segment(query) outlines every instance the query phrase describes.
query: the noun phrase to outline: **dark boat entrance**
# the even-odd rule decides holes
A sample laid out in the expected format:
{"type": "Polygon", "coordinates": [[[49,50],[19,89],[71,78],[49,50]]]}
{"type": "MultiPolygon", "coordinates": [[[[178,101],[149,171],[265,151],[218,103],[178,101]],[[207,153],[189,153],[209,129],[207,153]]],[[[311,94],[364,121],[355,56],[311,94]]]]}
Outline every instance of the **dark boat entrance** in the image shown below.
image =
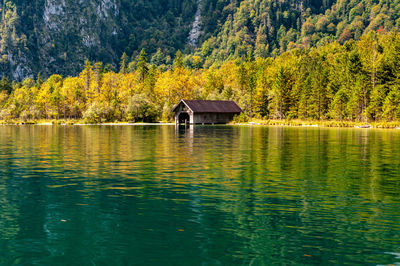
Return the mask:
{"type": "Polygon", "coordinates": [[[180,113],[179,116],[179,123],[185,124],[185,123],[189,124],[190,122],[190,117],[188,113],[182,112],[184,113],[180,113]]]}

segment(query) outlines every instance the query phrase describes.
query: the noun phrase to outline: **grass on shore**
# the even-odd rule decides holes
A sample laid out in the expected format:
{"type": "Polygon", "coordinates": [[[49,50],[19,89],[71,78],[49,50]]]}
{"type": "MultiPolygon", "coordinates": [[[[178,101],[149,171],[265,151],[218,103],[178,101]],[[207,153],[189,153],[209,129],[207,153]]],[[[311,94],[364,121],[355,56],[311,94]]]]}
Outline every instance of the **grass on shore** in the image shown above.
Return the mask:
{"type": "MultiPolygon", "coordinates": [[[[286,126],[299,126],[330,127],[355,128],[384,128],[389,129],[400,128],[400,121],[382,122],[371,122],[366,124],[365,122],[344,121],[332,120],[301,120],[297,119],[289,120],[271,120],[253,119],[249,122],[244,124],[263,125],[286,126]]],[[[241,124],[239,123],[233,123],[236,124],[241,124]]]]}
{"type": "MultiPolygon", "coordinates": [[[[144,122],[137,121],[139,122],[135,122],[117,121],[111,122],[95,123],[89,122],[83,119],[65,119],[67,120],[59,119],[61,120],[53,119],[28,120],[27,121],[16,119],[13,119],[9,120],[0,120],[0,125],[92,125],[103,124],[107,125],[112,124],[116,124],[120,125],[127,124],[131,124],[135,123],[139,124],[144,123],[144,122]]],[[[154,122],[157,123],[169,123],[167,122],[162,121],[160,122],[154,122]]]]}
{"type": "Polygon", "coordinates": [[[53,125],[67,125],[82,124],[85,122],[82,120],[69,120],[71,119],[65,120],[48,119],[32,120],[25,121],[16,119],[13,119],[9,120],[0,120],[0,125],[36,125],[40,124],[53,125]]]}

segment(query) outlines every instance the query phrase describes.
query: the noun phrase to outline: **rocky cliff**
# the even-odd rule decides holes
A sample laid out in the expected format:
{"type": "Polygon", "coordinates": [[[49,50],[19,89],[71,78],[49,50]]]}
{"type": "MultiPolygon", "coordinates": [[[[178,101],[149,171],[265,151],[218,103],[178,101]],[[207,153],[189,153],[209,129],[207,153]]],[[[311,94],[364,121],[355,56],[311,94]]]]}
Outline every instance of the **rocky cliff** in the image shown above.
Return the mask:
{"type": "Polygon", "coordinates": [[[92,61],[100,61],[117,69],[121,56],[124,52],[130,56],[135,57],[139,49],[144,48],[151,54],[159,48],[167,55],[172,55],[179,49],[184,49],[191,29],[198,6],[196,0],[187,0],[183,1],[169,0],[136,1],[124,0],[15,0],[1,3],[3,25],[0,38],[1,44],[1,74],[19,80],[27,76],[33,76],[40,72],[45,76],[56,73],[71,75],[77,73],[81,68],[86,57],[92,61]]]}

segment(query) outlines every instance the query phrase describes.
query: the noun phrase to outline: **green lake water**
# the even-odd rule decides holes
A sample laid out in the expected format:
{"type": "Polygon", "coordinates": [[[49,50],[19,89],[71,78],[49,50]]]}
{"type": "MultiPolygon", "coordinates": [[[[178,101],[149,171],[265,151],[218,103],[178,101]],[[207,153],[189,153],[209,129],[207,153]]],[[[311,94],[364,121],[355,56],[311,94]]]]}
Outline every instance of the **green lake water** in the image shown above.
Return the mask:
{"type": "Polygon", "coordinates": [[[169,126],[0,126],[0,265],[289,265],[373,265],[400,264],[400,130],[329,129],[274,127],[204,126],[186,129],[169,126]]]}

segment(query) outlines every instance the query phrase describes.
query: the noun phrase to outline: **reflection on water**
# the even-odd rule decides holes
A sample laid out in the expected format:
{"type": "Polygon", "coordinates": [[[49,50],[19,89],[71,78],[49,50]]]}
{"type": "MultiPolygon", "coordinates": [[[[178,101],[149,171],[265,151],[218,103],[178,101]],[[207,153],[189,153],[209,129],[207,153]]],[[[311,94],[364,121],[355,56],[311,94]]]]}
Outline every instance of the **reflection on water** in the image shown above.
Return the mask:
{"type": "Polygon", "coordinates": [[[1,126],[0,132],[0,264],[125,265],[129,264],[148,265],[219,265],[324,264],[390,264],[399,263],[400,243],[400,132],[388,130],[328,129],[308,128],[209,126],[198,126],[189,128],[169,126],[1,126]]]}

